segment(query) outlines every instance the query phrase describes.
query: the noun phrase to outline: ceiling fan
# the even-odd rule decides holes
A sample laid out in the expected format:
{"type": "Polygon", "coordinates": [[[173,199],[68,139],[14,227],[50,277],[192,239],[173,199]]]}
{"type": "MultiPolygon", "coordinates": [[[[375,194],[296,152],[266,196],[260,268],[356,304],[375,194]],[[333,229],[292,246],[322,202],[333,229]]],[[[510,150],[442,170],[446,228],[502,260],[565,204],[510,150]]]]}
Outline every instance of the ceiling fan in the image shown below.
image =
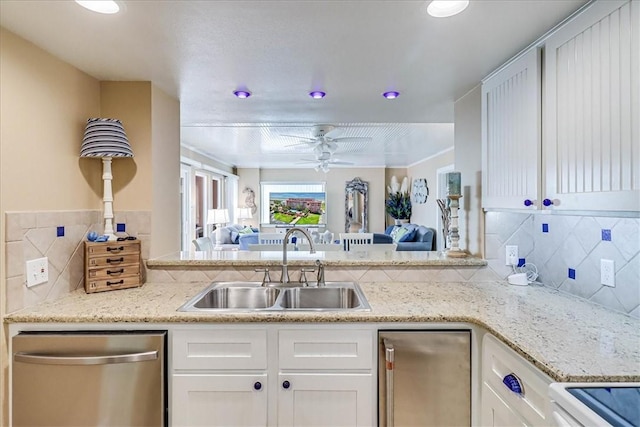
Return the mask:
{"type": "Polygon", "coordinates": [[[311,133],[312,137],[301,136],[297,135],[289,135],[281,134],[281,136],[300,139],[298,143],[289,145],[289,146],[306,145],[313,147],[317,146],[320,143],[327,143],[332,144],[343,142],[367,142],[372,139],[369,137],[338,137],[339,130],[336,126],[328,124],[319,124],[313,126],[311,129],[311,133]]]}
{"type": "Polygon", "coordinates": [[[301,159],[300,164],[309,163],[316,163],[315,170],[318,171],[328,172],[329,168],[329,165],[351,165],[355,164],[351,162],[341,161],[337,159],[333,159],[333,154],[337,148],[337,144],[334,142],[321,141],[313,148],[316,155],[316,159],[301,159]]]}

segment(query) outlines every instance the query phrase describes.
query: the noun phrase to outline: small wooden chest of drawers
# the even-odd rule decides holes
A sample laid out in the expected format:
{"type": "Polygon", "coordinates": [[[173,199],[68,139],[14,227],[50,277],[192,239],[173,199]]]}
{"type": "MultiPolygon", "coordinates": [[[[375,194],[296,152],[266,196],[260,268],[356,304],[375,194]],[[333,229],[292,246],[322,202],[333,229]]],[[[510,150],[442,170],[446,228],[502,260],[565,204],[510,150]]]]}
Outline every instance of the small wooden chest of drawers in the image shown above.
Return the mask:
{"type": "Polygon", "coordinates": [[[139,240],[128,240],[124,241],[94,242],[85,242],[85,292],[92,293],[141,286],[141,253],[139,240]]]}

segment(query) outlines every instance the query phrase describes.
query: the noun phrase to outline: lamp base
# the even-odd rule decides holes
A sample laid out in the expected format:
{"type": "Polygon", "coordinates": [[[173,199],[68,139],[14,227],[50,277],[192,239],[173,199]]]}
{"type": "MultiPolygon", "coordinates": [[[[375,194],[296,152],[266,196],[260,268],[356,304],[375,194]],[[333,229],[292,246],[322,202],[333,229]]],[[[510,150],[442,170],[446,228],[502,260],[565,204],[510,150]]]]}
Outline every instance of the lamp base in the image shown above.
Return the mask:
{"type": "Polygon", "coordinates": [[[445,255],[448,257],[457,258],[464,258],[468,256],[468,255],[465,251],[461,250],[454,250],[448,249],[445,251],[445,255]]]}

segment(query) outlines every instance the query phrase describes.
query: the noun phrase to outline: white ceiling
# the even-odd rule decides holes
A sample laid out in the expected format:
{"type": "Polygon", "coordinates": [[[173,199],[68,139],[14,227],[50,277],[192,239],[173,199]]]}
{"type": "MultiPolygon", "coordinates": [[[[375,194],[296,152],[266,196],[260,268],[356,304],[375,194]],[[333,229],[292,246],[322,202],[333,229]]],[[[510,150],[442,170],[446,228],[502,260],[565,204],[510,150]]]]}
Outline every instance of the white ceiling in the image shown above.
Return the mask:
{"type": "Polygon", "coordinates": [[[476,86],[486,75],[587,2],[582,0],[472,0],[466,11],[452,18],[436,19],[426,15],[427,1],[303,1],[119,1],[125,11],[116,15],[100,15],[81,8],[72,1],[0,0],[0,24],[100,80],[148,80],[181,101],[182,144],[231,165],[242,167],[295,167],[298,159],[312,156],[300,146],[289,147],[297,141],[280,134],[311,135],[311,126],[320,123],[339,125],[340,136],[369,136],[372,140],[365,144],[341,143],[335,157],[362,166],[404,167],[451,147],[453,138],[452,122],[454,101],[476,86]],[[254,95],[244,100],[233,97],[232,90],[247,87],[254,95]],[[398,89],[402,95],[393,101],[382,98],[381,92],[398,89]],[[309,90],[326,90],[327,97],[318,100],[308,97],[309,90]]]}

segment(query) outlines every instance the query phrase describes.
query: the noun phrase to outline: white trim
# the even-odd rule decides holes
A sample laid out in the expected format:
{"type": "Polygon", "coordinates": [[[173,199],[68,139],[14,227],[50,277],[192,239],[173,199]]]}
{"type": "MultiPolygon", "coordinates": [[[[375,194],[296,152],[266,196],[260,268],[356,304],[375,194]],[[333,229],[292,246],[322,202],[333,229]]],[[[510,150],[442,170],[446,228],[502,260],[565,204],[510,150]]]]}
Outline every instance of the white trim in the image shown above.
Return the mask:
{"type": "MultiPolygon", "coordinates": [[[[229,168],[233,168],[237,167],[237,166],[212,156],[210,154],[203,151],[195,147],[182,143],[181,142],[181,147],[203,156],[214,161],[219,163],[231,167],[229,168]]],[[[181,157],[183,157],[182,154],[181,157]]]]}
{"type": "Polygon", "coordinates": [[[445,149],[440,151],[441,152],[436,153],[416,162],[408,165],[407,168],[413,167],[419,164],[432,159],[440,156],[446,153],[455,149],[455,145],[445,149]]]}
{"type": "Polygon", "coordinates": [[[224,171],[188,157],[181,155],[180,158],[180,163],[189,166],[205,171],[218,174],[227,177],[235,177],[237,180],[240,177],[230,172],[224,171]]]}

